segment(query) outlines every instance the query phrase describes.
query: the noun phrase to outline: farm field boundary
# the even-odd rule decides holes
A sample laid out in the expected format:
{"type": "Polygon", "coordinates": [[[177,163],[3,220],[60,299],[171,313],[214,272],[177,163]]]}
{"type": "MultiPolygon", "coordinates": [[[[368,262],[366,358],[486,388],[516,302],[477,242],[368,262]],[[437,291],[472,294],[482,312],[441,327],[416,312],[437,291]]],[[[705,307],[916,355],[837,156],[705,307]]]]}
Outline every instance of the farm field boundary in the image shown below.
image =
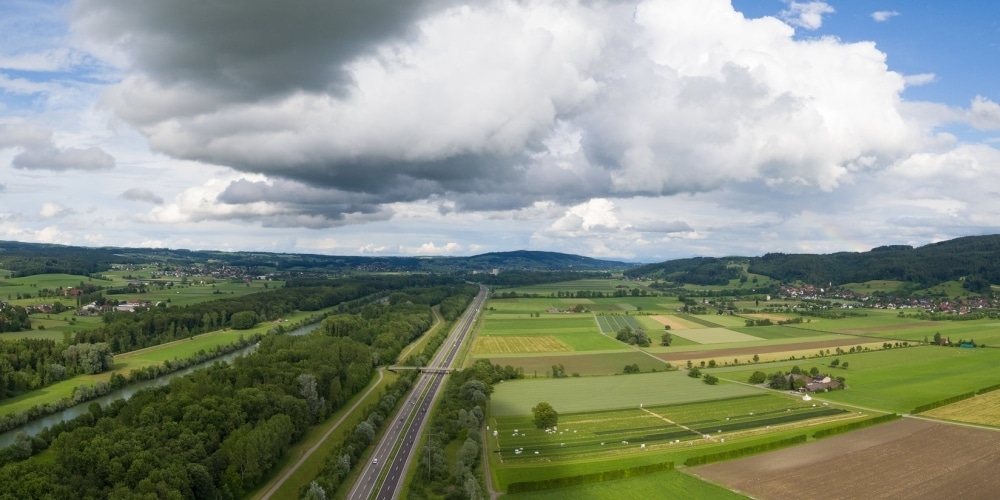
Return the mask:
{"type": "Polygon", "coordinates": [[[671,331],[671,334],[701,344],[712,344],[736,342],[745,342],[766,340],[761,338],[718,327],[687,330],[671,331]]]}
{"type": "Polygon", "coordinates": [[[807,442],[807,436],[803,434],[792,437],[741,448],[715,453],[691,457],[685,460],[685,466],[695,466],[747,456],[778,449],[807,442]]]}
{"type": "Polygon", "coordinates": [[[973,397],[954,403],[924,411],[921,416],[944,420],[989,426],[1000,427],[1000,392],[995,391],[984,393],[979,393],[973,397]]]}
{"type": "Polygon", "coordinates": [[[595,473],[528,482],[515,482],[508,485],[507,493],[519,493],[567,487],[600,482],[622,479],[672,470],[674,466],[673,462],[663,462],[659,463],[612,470],[595,473]]]}

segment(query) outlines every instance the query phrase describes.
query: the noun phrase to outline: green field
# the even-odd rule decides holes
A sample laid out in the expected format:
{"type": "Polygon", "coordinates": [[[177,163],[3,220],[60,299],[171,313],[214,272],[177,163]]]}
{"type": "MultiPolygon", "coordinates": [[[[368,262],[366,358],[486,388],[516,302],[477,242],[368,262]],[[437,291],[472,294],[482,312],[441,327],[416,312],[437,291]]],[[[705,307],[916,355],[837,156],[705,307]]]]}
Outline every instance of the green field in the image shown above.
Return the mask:
{"type": "Polygon", "coordinates": [[[657,373],[595,377],[573,377],[557,379],[527,379],[510,381],[497,385],[490,401],[490,414],[495,417],[531,415],[531,407],[541,401],[547,401],[560,412],[575,413],[606,409],[680,403],[724,398],[759,393],[758,389],[735,384],[706,385],[699,380],[686,376],[685,372],[675,371],[657,373]]]}
{"type": "Polygon", "coordinates": [[[748,498],[724,488],[675,470],[665,472],[618,480],[602,482],[559,489],[527,493],[504,495],[504,499],[522,500],[620,500],[624,491],[629,498],[666,499],[705,499],[732,500],[748,498]]]}
{"type": "Polygon", "coordinates": [[[756,395],[691,403],[577,413],[560,415],[558,427],[551,429],[534,429],[531,415],[499,417],[492,420],[494,433],[490,438],[491,447],[503,462],[509,464],[574,460],[586,457],[615,455],[640,451],[665,451],[680,446],[721,444],[729,440],[758,436],[782,428],[809,425],[810,421],[823,421],[854,417],[856,413],[842,408],[757,391],[756,395]]]}
{"type": "Polygon", "coordinates": [[[724,379],[745,382],[753,371],[759,370],[771,373],[780,369],[788,371],[794,364],[805,370],[815,365],[834,376],[845,376],[849,389],[823,394],[821,398],[886,411],[906,413],[918,406],[997,384],[996,368],[1000,363],[1000,349],[967,349],[933,346],[920,346],[837,356],[842,362],[849,362],[849,369],[824,369],[823,365],[834,357],[781,362],[749,366],[719,368],[708,371],[724,379]]]}
{"type": "Polygon", "coordinates": [[[632,350],[622,351],[590,353],[578,353],[555,355],[533,355],[529,356],[521,355],[512,356],[492,355],[478,355],[479,358],[486,358],[495,364],[506,365],[522,368],[526,377],[531,378],[544,378],[549,376],[552,365],[563,365],[566,375],[578,374],[583,376],[596,375],[611,375],[622,373],[626,365],[638,365],[642,372],[649,372],[653,370],[664,371],[667,367],[666,363],[643,353],[632,350]]]}
{"type": "MultiPolygon", "coordinates": [[[[551,364],[563,364],[567,372],[588,375],[620,372],[628,355],[644,370],[657,368],[655,361],[638,352],[592,351],[491,356],[491,362],[523,367],[528,378],[497,385],[490,403],[490,424],[498,435],[489,437],[491,464],[498,484],[561,477],[666,461],[681,463],[687,457],[802,434],[876,412],[908,413],[916,406],[997,384],[995,367],[1000,366],[1000,350],[950,348],[927,346],[879,350],[882,342],[920,342],[938,332],[954,341],[974,339],[978,343],[1000,346],[1000,320],[932,321],[917,318],[913,310],[846,310],[859,316],[836,319],[805,316],[802,324],[746,328],[744,317],[678,313],[679,303],[669,297],[602,297],[581,303],[593,314],[590,329],[612,335],[625,326],[647,330],[654,344],[642,350],[662,356],[668,353],[699,353],[694,361],[714,359],[721,364],[749,362],[755,348],[761,348],[761,360],[785,359],[792,354],[809,359],[726,366],[705,371],[735,382],[711,387],[681,371],[609,376],[550,378],[551,364]],[[806,370],[814,366],[833,376],[845,376],[849,389],[817,395],[813,401],[743,385],[753,371],[789,371],[795,364],[806,370]],[[550,434],[532,427],[530,408],[542,400],[551,404],[561,414],[558,430],[550,434]],[[872,348],[871,352],[817,357],[818,353],[862,345],[872,348]],[[672,320],[673,346],[659,346],[659,337],[672,320]],[[835,357],[850,364],[848,369],[826,367],[835,357]],[[702,437],[721,433],[726,443],[702,437]]],[[[481,334],[504,335],[525,334],[530,324],[532,336],[559,335],[559,324],[568,329],[584,327],[550,318],[530,318],[530,314],[551,307],[567,310],[578,302],[570,298],[491,300],[481,334]]],[[[606,498],[617,492],[590,485],[513,497],[518,498],[606,498]]],[[[761,314],[792,318],[798,315],[767,307],[761,314]]],[[[635,477],[620,484],[643,485],[645,479],[635,477]]],[[[739,307],[754,308],[755,301],[741,301],[739,307]]],[[[650,491],[652,498],[665,497],[661,490],[650,491]]],[[[562,290],[583,289],[572,282],[562,290]]]]}

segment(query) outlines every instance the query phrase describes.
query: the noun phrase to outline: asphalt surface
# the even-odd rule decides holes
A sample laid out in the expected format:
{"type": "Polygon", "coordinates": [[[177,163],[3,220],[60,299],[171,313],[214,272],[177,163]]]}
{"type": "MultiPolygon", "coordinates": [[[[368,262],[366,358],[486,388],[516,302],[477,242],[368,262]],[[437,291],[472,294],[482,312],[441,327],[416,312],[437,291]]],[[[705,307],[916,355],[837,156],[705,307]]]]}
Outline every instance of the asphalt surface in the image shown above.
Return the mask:
{"type": "MultiPolygon", "coordinates": [[[[347,498],[353,500],[368,500],[377,491],[375,498],[382,500],[398,498],[401,486],[415,453],[415,446],[426,424],[427,418],[443,384],[446,373],[422,373],[380,440],[369,462],[365,466],[347,498]],[[384,475],[381,484],[378,479],[384,475]]],[[[449,368],[467,336],[486,298],[486,288],[480,285],[480,291],[427,368],[449,368]]]]}

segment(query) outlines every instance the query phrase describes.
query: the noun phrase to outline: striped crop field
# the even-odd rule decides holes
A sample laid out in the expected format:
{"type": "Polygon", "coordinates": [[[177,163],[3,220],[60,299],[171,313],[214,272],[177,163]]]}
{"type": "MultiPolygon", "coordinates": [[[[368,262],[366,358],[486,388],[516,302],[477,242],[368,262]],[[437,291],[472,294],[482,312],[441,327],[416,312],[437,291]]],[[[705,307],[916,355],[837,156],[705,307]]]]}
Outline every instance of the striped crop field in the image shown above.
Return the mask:
{"type": "Polygon", "coordinates": [[[834,406],[760,392],[754,395],[717,400],[669,405],[649,406],[561,415],[556,428],[538,429],[533,426],[530,415],[492,418],[491,447],[498,452],[505,465],[543,461],[575,460],[582,457],[633,453],[642,450],[662,450],[693,445],[713,445],[735,440],[755,438],[767,434],[839,420],[857,418],[859,413],[834,406]]]}
{"type": "Polygon", "coordinates": [[[622,315],[603,315],[601,316],[596,316],[601,332],[607,335],[614,335],[626,326],[632,328],[633,332],[644,328],[633,317],[622,315]]]}

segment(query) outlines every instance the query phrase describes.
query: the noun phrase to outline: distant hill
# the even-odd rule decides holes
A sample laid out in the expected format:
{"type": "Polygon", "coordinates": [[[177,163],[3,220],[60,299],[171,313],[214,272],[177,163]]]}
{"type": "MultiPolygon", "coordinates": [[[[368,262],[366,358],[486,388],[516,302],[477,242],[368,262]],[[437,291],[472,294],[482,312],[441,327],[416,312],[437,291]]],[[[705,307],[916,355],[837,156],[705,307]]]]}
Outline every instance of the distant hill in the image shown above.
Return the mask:
{"type": "Polygon", "coordinates": [[[263,272],[304,272],[327,273],[356,272],[490,272],[495,269],[502,271],[597,271],[626,269],[633,264],[553,252],[527,251],[496,252],[467,257],[382,257],[246,252],[199,251],[159,248],[128,248],[108,247],[96,248],[0,241],[0,267],[14,277],[42,274],[61,273],[84,275],[99,273],[110,269],[111,264],[137,264],[155,262],[182,267],[210,263],[247,268],[263,272]]]}
{"type": "Polygon", "coordinates": [[[877,280],[891,280],[908,282],[921,287],[929,287],[945,281],[963,279],[970,291],[981,291],[988,288],[990,283],[1000,283],[1000,235],[964,237],[915,248],[904,245],[882,246],[867,252],[842,252],[830,254],[799,254],[769,253],[759,257],[735,257],[682,259],[635,267],[624,272],[628,277],[647,276],[680,283],[703,284],[725,284],[731,279],[739,277],[745,264],[747,272],[764,275],[783,282],[800,281],[813,284],[839,284],[877,280]]]}

